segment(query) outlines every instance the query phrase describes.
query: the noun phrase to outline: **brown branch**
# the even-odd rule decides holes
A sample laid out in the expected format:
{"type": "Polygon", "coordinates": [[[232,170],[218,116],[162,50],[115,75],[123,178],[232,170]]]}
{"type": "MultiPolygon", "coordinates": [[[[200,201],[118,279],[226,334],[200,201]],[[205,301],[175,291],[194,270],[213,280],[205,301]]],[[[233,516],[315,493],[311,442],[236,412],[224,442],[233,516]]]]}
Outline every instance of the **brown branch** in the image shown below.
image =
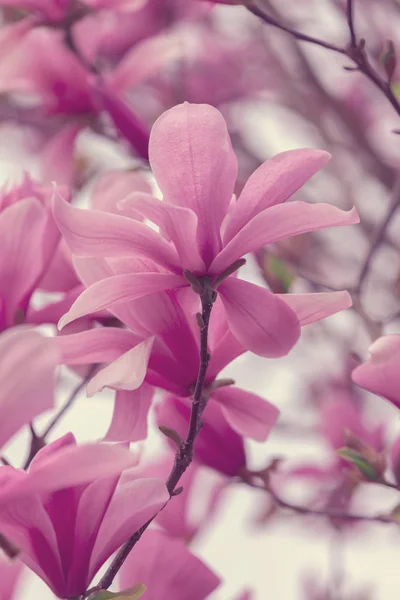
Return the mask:
{"type": "Polygon", "coordinates": [[[0,548],[8,558],[13,559],[15,559],[18,555],[20,551],[20,549],[4,535],[0,532],[0,548]]]}
{"type": "Polygon", "coordinates": [[[350,34],[350,40],[351,46],[356,47],[357,45],[357,39],[355,31],[354,20],[354,9],[353,0],[347,0],[347,11],[346,9],[348,25],[350,34]]]}
{"type": "MultiPolygon", "coordinates": [[[[213,303],[216,298],[216,291],[212,288],[208,278],[204,278],[195,282],[198,286],[197,291],[201,299],[202,311],[201,316],[198,320],[200,331],[200,344],[199,369],[192,401],[189,427],[187,435],[176,453],[173,466],[166,482],[166,486],[171,498],[175,492],[179,492],[177,485],[186,470],[192,462],[194,443],[202,427],[202,414],[205,408],[207,400],[204,391],[206,376],[210,358],[208,350],[208,336],[209,324],[213,303]]],[[[151,523],[157,515],[155,516],[134,533],[119,551],[97,586],[86,593],[84,598],[97,590],[108,589],[131,551],[151,523]]]]}

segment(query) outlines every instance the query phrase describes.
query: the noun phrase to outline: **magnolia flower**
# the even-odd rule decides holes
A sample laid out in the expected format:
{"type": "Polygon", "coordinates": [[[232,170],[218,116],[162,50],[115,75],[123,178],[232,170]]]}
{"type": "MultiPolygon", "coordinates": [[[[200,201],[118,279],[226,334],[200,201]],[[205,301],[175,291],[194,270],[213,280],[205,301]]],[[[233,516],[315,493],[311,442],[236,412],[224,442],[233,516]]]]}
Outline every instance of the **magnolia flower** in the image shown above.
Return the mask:
{"type": "Polygon", "coordinates": [[[251,176],[237,201],[232,202],[237,166],[224,119],[217,109],[207,105],[191,105],[186,103],[171,109],[159,118],[152,130],[149,149],[151,166],[165,199],[161,201],[147,194],[135,193],[120,203],[125,215],[111,215],[94,211],[84,211],[70,206],[57,196],[54,202],[54,215],[73,256],[113,259],[140,256],[156,265],[152,271],[140,272],[140,261],[132,263],[132,270],[98,281],[83,292],[60,322],[62,326],[87,313],[111,308],[163,290],[184,288],[189,285],[184,273],[189,272],[196,278],[206,278],[217,288],[225,309],[229,327],[235,338],[247,349],[265,357],[278,357],[288,353],[300,335],[300,319],[307,313],[306,323],[319,319],[349,306],[352,301],[347,293],[279,297],[268,290],[227,275],[237,269],[243,256],[265,245],[287,237],[329,226],[358,223],[357,211],[345,212],[329,205],[298,202],[283,203],[296,191],[330,158],[326,152],[307,149],[285,152],[266,162],[251,176]],[[131,210],[144,216],[160,228],[159,233],[127,216],[131,210]]]}
{"type": "Polygon", "coordinates": [[[120,571],[120,586],[122,590],[128,588],[139,582],[143,583],[147,588],[146,592],[147,600],[159,600],[164,597],[176,600],[204,600],[220,585],[220,580],[202,561],[189,551],[181,540],[170,538],[166,533],[156,530],[149,530],[143,537],[139,546],[131,552],[120,571]]]}
{"type": "Polygon", "coordinates": [[[394,334],[379,338],[369,347],[370,357],[365,363],[360,365],[353,371],[352,376],[353,381],[363,388],[378,395],[382,396],[400,408],[400,373],[399,369],[400,361],[400,335],[394,334]]]}
{"type": "Polygon", "coordinates": [[[53,339],[44,337],[34,331],[19,327],[7,330],[0,335],[0,449],[25,425],[28,425],[35,417],[54,406],[55,378],[56,369],[59,363],[60,354],[53,339]]]}
{"type": "Polygon", "coordinates": [[[40,451],[33,460],[27,473],[10,467],[0,467],[0,530],[21,549],[20,559],[45,581],[59,598],[77,597],[85,592],[94,576],[110,555],[138,529],[159,511],[169,498],[165,484],[156,479],[139,479],[132,476],[119,485],[119,477],[123,470],[134,465],[137,461],[126,448],[96,444],[77,447],[72,434],[68,434],[40,451]]]}

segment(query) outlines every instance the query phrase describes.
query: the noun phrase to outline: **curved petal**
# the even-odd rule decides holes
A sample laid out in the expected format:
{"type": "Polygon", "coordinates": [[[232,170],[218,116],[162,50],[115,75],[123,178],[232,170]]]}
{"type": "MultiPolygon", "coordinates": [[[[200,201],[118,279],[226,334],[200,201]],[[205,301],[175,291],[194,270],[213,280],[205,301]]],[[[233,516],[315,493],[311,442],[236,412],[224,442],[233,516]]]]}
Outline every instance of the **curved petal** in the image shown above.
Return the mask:
{"type": "Polygon", "coordinates": [[[365,363],[357,367],[352,373],[352,380],[361,387],[386,398],[400,408],[400,335],[393,334],[379,338],[369,347],[370,357],[365,363]]]}
{"type": "Polygon", "coordinates": [[[122,390],[116,392],[113,416],[112,421],[105,437],[106,441],[129,441],[134,442],[146,439],[147,435],[147,419],[155,389],[144,382],[138,389],[130,391],[122,390]]]}
{"type": "Polygon", "coordinates": [[[307,294],[277,294],[296,314],[301,326],[323,319],[352,306],[352,300],[350,294],[346,291],[336,291],[338,292],[307,294]]]}
{"type": "Polygon", "coordinates": [[[91,205],[94,209],[121,215],[121,211],[117,209],[117,203],[132,193],[133,190],[151,194],[151,185],[145,177],[143,173],[137,171],[120,169],[105,171],[97,180],[91,194],[91,205]]]}
{"type": "Polygon", "coordinates": [[[165,505],[169,498],[165,483],[156,479],[139,479],[128,481],[118,487],[103,521],[97,538],[92,557],[90,568],[93,576],[104,562],[117,548],[150,519],[165,505]]]}
{"type": "Polygon", "coordinates": [[[197,235],[197,226],[198,220],[196,215],[191,209],[175,206],[163,201],[157,199],[148,194],[134,192],[118,204],[125,212],[128,207],[132,208],[134,212],[138,212],[158,226],[162,232],[167,234],[168,238],[173,242],[180,258],[182,269],[187,269],[194,273],[198,272],[203,274],[205,270],[205,266],[203,261],[194,242],[197,235]]]}
{"type": "Polygon", "coordinates": [[[59,328],[61,329],[66,325],[78,318],[91,313],[110,308],[118,304],[129,302],[154,293],[182,286],[187,284],[186,280],[182,276],[166,273],[152,273],[147,272],[122,275],[117,275],[98,281],[83,291],[73,304],[68,312],[60,319],[59,328]]]}
{"type": "Polygon", "coordinates": [[[225,229],[223,237],[225,245],[236,235],[238,231],[248,223],[255,215],[269,207],[284,202],[298,190],[331,158],[330,154],[324,151],[305,148],[280,153],[264,163],[250,176],[232,210],[225,229]]]}
{"type": "Polygon", "coordinates": [[[294,201],[287,204],[281,204],[267,209],[258,214],[246,225],[236,235],[217,256],[210,267],[209,272],[213,274],[218,274],[224,271],[237,260],[245,255],[258,249],[263,246],[277,241],[281,239],[332,226],[340,226],[354,224],[359,222],[359,217],[355,208],[349,211],[344,211],[334,206],[322,203],[314,204],[298,201],[294,201]]]}
{"type": "Polygon", "coordinates": [[[230,386],[221,388],[212,393],[212,397],[222,405],[222,411],[229,425],[238,433],[243,436],[249,437],[259,442],[265,442],[277,421],[279,416],[279,412],[278,408],[266,400],[255,394],[234,387],[230,386]]]}
{"type": "Polygon", "coordinates": [[[56,379],[56,368],[59,363],[59,353],[53,339],[44,337],[33,331],[15,328],[4,332],[0,337],[0,448],[22,427],[28,424],[38,415],[54,406],[54,398],[56,379]]]}
{"type": "Polygon", "coordinates": [[[87,388],[87,392],[88,398],[107,386],[113,389],[135,390],[142,385],[146,374],[148,363],[154,340],[154,338],[149,338],[122,355],[106,367],[98,372],[89,382],[87,388]]]}
{"type": "Polygon", "coordinates": [[[219,290],[225,307],[228,325],[232,333],[245,348],[261,356],[268,357],[278,357],[286,355],[298,340],[300,335],[300,324],[294,312],[279,298],[268,290],[241,280],[229,278],[220,285],[219,290]]]}
{"type": "Polygon", "coordinates": [[[151,132],[149,148],[150,163],[156,179],[164,195],[164,200],[175,205],[190,208],[198,216],[198,232],[197,239],[202,257],[208,265],[221,248],[220,227],[232,197],[237,171],[237,161],[232,149],[225,121],[218,110],[208,105],[194,105],[186,102],[167,111],[156,121],[151,132]]]}
{"type": "Polygon", "coordinates": [[[121,570],[121,579],[122,589],[131,586],[138,581],[143,582],[147,589],[145,594],[149,600],[160,600],[166,596],[166,589],[171,600],[204,600],[219,586],[220,580],[202,561],[189,551],[182,540],[172,538],[162,531],[150,530],[143,538],[143,545],[131,553],[121,570]]]}
{"type": "Polygon", "coordinates": [[[176,252],[173,247],[156,232],[143,224],[122,216],[95,210],[81,210],[66,203],[56,191],[53,200],[53,211],[54,217],[73,255],[92,257],[96,256],[105,257],[144,256],[168,268],[176,266],[179,262],[176,252]]]}
{"type": "Polygon", "coordinates": [[[133,347],[137,345],[142,339],[131,331],[124,329],[113,327],[102,327],[71,334],[59,336],[55,338],[55,343],[61,351],[61,363],[67,365],[93,364],[113,361],[133,347]]]}

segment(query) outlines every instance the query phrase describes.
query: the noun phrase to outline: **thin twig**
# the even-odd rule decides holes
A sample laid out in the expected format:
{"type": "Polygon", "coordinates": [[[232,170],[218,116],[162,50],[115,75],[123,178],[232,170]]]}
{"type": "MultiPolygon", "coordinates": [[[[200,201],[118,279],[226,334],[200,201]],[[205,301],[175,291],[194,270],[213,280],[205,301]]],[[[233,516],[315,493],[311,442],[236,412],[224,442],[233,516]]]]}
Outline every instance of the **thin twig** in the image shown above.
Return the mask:
{"type": "Polygon", "coordinates": [[[392,200],[387,214],[384,220],[379,227],[376,232],[360,271],[358,281],[355,288],[355,292],[359,295],[370,268],[372,260],[380,246],[386,235],[387,229],[391,222],[392,218],[399,207],[400,203],[400,174],[395,183],[392,195],[392,200]]]}
{"type": "Polygon", "coordinates": [[[357,45],[357,39],[355,30],[354,19],[354,9],[353,0],[347,0],[347,18],[350,35],[350,40],[351,46],[356,47],[357,45]]]}
{"type": "Polygon", "coordinates": [[[251,1],[245,4],[245,5],[248,10],[267,24],[271,25],[288,33],[300,41],[302,41],[314,44],[336,52],[342,54],[346,54],[346,50],[323,40],[304,34],[281,23],[273,17],[263,12],[257,5],[251,1]]]}
{"type": "Polygon", "coordinates": [[[20,551],[20,549],[4,535],[5,534],[0,533],[0,548],[8,558],[13,559],[15,559],[18,555],[20,551]]]}
{"type": "Polygon", "coordinates": [[[354,521],[381,522],[384,523],[394,523],[395,521],[388,516],[384,515],[360,515],[348,513],[339,510],[327,509],[314,509],[309,507],[293,504],[284,500],[277,495],[271,488],[267,488],[263,485],[259,485],[244,479],[244,483],[251,487],[268,493],[275,503],[280,507],[302,515],[309,515],[319,517],[339,519],[354,521]]]}
{"type": "Polygon", "coordinates": [[[41,438],[44,440],[69,409],[75,401],[82,390],[86,385],[93,375],[97,367],[97,363],[93,365],[91,365],[85,377],[72,392],[66,402],[56,415],[53,418],[43,433],[42,432],[41,438]]]}
{"type": "MultiPolygon", "coordinates": [[[[192,462],[194,443],[202,427],[202,414],[205,408],[207,400],[204,391],[207,370],[210,358],[208,350],[208,334],[211,312],[216,293],[211,286],[207,278],[199,282],[202,288],[200,295],[202,308],[200,334],[200,361],[198,374],[192,401],[189,427],[187,435],[176,453],[173,466],[166,482],[166,486],[171,499],[183,474],[192,462]]],[[[119,551],[97,586],[83,595],[86,597],[96,590],[103,590],[108,589],[131,551],[151,523],[157,515],[155,516],[134,533],[119,551]]]]}

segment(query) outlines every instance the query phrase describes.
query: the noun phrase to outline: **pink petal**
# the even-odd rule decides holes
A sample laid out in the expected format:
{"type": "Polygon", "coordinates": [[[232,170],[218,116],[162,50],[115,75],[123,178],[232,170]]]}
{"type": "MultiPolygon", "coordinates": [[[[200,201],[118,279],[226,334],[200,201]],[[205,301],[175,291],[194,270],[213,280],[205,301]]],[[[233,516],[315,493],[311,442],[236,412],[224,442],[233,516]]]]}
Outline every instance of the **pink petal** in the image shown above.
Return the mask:
{"type": "Polygon", "coordinates": [[[208,263],[221,248],[220,227],[232,197],[237,171],[237,161],[231,147],[231,143],[224,119],[217,109],[207,105],[196,105],[185,103],[167,111],[156,121],[151,132],[149,149],[150,161],[152,169],[166,201],[173,204],[191,209],[197,215],[199,224],[197,239],[202,257],[208,263]]]}
{"type": "Polygon", "coordinates": [[[245,348],[261,356],[268,357],[278,357],[286,355],[298,340],[300,335],[300,324],[294,312],[279,298],[268,290],[241,280],[230,278],[222,283],[219,288],[220,294],[225,307],[228,325],[232,333],[245,348]]]}
{"type": "Polygon", "coordinates": [[[196,238],[197,234],[197,216],[193,211],[187,208],[175,206],[159,200],[148,194],[140,194],[135,192],[118,204],[125,211],[129,207],[138,212],[158,226],[163,233],[165,233],[175,246],[181,261],[182,269],[187,269],[194,273],[204,273],[205,266],[196,246],[193,242],[196,238]]]}
{"type": "Polygon", "coordinates": [[[5,559],[1,558],[0,561],[0,579],[1,583],[0,600],[11,600],[17,596],[14,596],[15,589],[19,579],[23,565],[20,561],[9,561],[5,559]]]}
{"type": "Polygon", "coordinates": [[[157,479],[137,479],[126,482],[118,487],[103,522],[98,535],[93,553],[90,568],[94,574],[98,569],[113,552],[161,509],[169,499],[169,495],[164,483],[157,479]]]}
{"type": "Polygon", "coordinates": [[[145,256],[160,264],[170,267],[177,264],[178,260],[175,249],[156,232],[145,225],[125,217],[94,210],[82,210],[71,206],[56,192],[53,199],[53,210],[55,219],[72,253],[77,256],[102,257],[145,256]]]}
{"type": "Polygon", "coordinates": [[[223,413],[230,426],[238,433],[243,436],[249,437],[259,442],[264,442],[277,422],[279,415],[279,411],[277,407],[259,396],[232,386],[221,388],[212,393],[212,397],[221,404],[223,413]]]}
{"type": "Polygon", "coordinates": [[[141,341],[141,338],[129,330],[111,327],[97,328],[55,338],[55,342],[61,353],[61,363],[66,365],[89,364],[103,363],[113,361],[126,352],[141,341]]]}
{"type": "Polygon", "coordinates": [[[359,222],[359,217],[357,212],[354,208],[350,211],[343,211],[329,204],[311,204],[299,201],[294,201],[287,204],[280,204],[267,209],[258,214],[248,223],[237,234],[218,255],[210,266],[209,272],[215,274],[221,273],[237,260],[247,254],[264,246],[285,238],[328,227],[354,224],[359,222]]]}
{"type": "Polygon", "coordinates": [[[346,291],[337,291],[339,292],[308,294],[277,294],[296,314],[301,326],[323,319],[352,306],[352,300],[350,294],[346,291]]]}
{"type": "Polygon", "coordinates": [[[284,202],[305,184],[332,156],[327,152],[305,148],[282,152],[264,163],[251,175],[244,187],[228,219],[223,238],[225,245],[236,235],[238,231],[248,223],[255,215],[269,207],[284,202]]]}
{"type": "Polygon", "coordinates": [[[147,588],[146,593],[149,600],[161,600],[167,591],[170,598],[174,600],[204,600],[219,586],[220,580],[202,561],[189,551],[182,540],[170,538],[166,533],[156,530],[149,530],[141,541],[143,546],[134,549],[121,569],[120,581],[121,589],[127,588],[139,581],[145,584],[147,588]]]}
{"type": "Polygon", "coordinates": [[[147,419],[155,389],[144,382],[138,389],[130,391],[121,390],[116,392],[113,416],[110,426],[106,434],[105,439],[109,441],[139,441],[147,438],[147,419]]]}
{"type": "Polygon", "coordinates": [[[107,386],[113,389],[119,389],[131,391],[136,389],[141,386],[146,375],[147,367],[154,340],[154,338],[149,338],[122,355],[106,367],[98,372],[91,380],[87,387],[87,392],[88,398],[107,386]]]}
{"type": "Polygon", "coordinates": [[[121,92],[131,89],[150,77],[162,71],[166,64],[181,55],[182,51],[182,43],[176,35],[165,34],[148,38],[135,44],[131,50],[127,52],[116,68],[108,78],[108,83],[113,90],[121,92]]]}
{"type": "Polygon", "coordinates": [[[352,373],[352,378],[354,382],[363,388],[386,398],[400,408],[400,335],[393,334],[379,338],[369,347],[370,357],[366,362],[355,369],[352,373]]]}
{"type": "Polygon", "coordinates": [[[0,247],[1,251],[0,268],[0,298],[4,306],[5,316],[5,322],[1,325],[15,325],[17,318],[17,310],[26,308],[23,304],[25,297],[30,295],[32,288],[41,275],[43,264],[42,250],[40,243],[43,238],[46,222],[46,213],[39,201],[34,198],[27,198],[9,206],[0,213],[0,247]]]}
{"type": "Polygon", "coordinates": [[[86,483],[100,478],[113,476],[128,468],[134,467],[138,461],[138,457],[130,453],[127,449],[117,445],[110,445],[102,443],[98,443],[64,448],[41,462],[34,471],[2,488],[0,496],[0,504],[9,502],[12,498],[41,493],[51,492],[86,483]]]}
{"type": "Polygon", "coordinates": [[[83,291],[71,307],[69,311],[62,317],[59,323],[60,329],[77,318],[102,310],[111,308],[117,304],[126,303],[154,293],[186,285],[187,283],[183,276],[166,273],[152,273],[146,272],[121,275],[117,275],[102,280],[95,283],[83,291]]]}
{"type": "Polygon", "coordinates": [[[54,181],[59,185],[64,185],[73,186],[76,177],[75,148],[77,138],[83,126],[72,123],[64,126],[61,130],[51,137],[40,154],[39,159],[42,180],[50,183],[54,181]]]}
{"type": "Polygon", "coordinates": [[[104,173],[98,178],[91,194],[91,205],[94,209],[117,214],[121,214],[116,205],[134,191],[133,190],[151,194],[151,186],[143,174],[137,171],[125,170],[112,170],[104,173]]]}
{"type": "Polygon", "coordinates": [[[0,337],[0,448],[22,427],[28,424],[38,415],[54,406],[54,401],[56,368],[59,362],[59,353],[53,339],[43,337],[36,332],[25,329],[14,328],[2,333],[0,337]]]}

